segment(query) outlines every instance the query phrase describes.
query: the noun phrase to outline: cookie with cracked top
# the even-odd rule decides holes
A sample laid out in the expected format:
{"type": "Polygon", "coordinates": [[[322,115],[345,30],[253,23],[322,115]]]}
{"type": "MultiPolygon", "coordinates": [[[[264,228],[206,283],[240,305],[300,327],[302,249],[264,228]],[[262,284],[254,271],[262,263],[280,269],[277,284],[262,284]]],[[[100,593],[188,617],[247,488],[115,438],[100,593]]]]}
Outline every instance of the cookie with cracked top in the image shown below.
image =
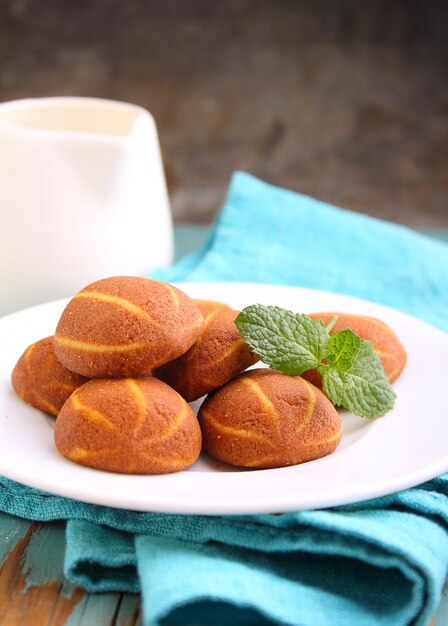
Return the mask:
{"type": "Polygon", "coordinates": [[[77,389],[65,403],[56,420],[54,435],[56,448],[63,456],[76,463],[101,470],[129,474],[160,474],[177,472],[185,469],[195,462],[201,451],[202,438],[198,420],[187,402],[166,384],[152,377],[138,378],[92,379],[77,389]]]}
{"type": "Polygon", "coordinates": [[[301,377],[288,376],[278,371],[266,368],[259,368],[244,372],[208,396],[200,408],[198,416],[202,431],[204,450],[217,459],[231,465],[250,468],[273,468],[293,465],[313,460],[329,454],[335,450],[342,438],[342,421],[335,408],[321,391],[301,377]]]}
{"type": "Polygon", "coordinates": [[[193,401],[199,398],[224,384],[240,372],[255,364],[259,359],[241,337],[234,322],[239,312],[222,303],[195,301],[204,316],[204,327],[201,335],[192,347],[185,353],[176,359],[154,370],[153,374],[173,387],[189,402],[193,401]]]}
{"type": "Polygon", "coordinates": [[[75,389],[86,382],[88,378],[70,371],[62,365],[55,355],[53,344],[53,335],[40,340],[28,346],[15,365],[11,377],[12,386],[22,401],[48,414],[56,416],[64,403],[75,389]]]}
{"type": "MultiPolygon", "coordinates": [[[[391,383],[399,377],[405,367],[407,359],[407,354],[404,347],[392,329],[384,322],[376,318],[360,315],[330,312],[310,313],[309,317],[323,321],[326,326],[335,318],[336,322],[330,333],[338,332],[348,328],[360,337],[372,342],[374,351],[382,362],[385,374],[391,383]]],[[[322,387],[322,378],[318,371],[314,369],[303,373],[302,377],[320,388],[322,387]]]]}
{"type": "Polygon", "coordinates": [[[203,317],[199,309],[187,295],[172,285],[147,278],[120,276],[100,280],[87,286],[72,298],[63,312],[57,326],[54,339],[56,355],[63,365],[74,372],[90,377],[121,377],[141,374],[178,357],[190,348],[202,333],[203,317]]]}

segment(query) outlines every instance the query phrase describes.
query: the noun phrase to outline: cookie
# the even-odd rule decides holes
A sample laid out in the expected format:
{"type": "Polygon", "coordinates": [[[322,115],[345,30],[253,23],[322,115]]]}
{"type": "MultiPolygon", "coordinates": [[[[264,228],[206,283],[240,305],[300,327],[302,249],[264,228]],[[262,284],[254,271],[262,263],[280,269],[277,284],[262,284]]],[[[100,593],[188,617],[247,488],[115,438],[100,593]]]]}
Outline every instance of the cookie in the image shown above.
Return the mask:
{"type": "Polygon", "coordinates": [[[120,276],[99,280],[80,291],[69,303],[64,310],[57,326],[54,340],[56,355],[63,365],[73,371],[88,377],[121,377],[140,374],[172,360],[187,351],[201,334],[203,323],[203,317],[199,309],[189,297],[174,286],[158,281],[145,278],[120,276]]]}
{"type": "Polygon", "coordinates": [[[154,370],[154,375],[162,380],[178,391],[189,403],[199,398],[227,382],[237,374],[260,360],[247,345],[239,334],[234,322],[238,312],[225,305],[212,307],[216,303],[207,303],[206,306],[199,304],[205,317],[203,332],[194,345],[184,354],[178,358],[154,370]]]}
{"type": "MultiPolygon", "coordinates": [[[[378,319],[366,316],[342,313],[325,312],[323,313],[314,313],[309,315],[310,318],[322,320],[326,326],[335,316],[337,319],[335,325],[329,334],[331,334],[348,328],[362,338],[372,342],[374,351],[378,356],[382,362],[385,374],[391,383],[395,381],[404,369],[407,359],[406,351],[398,338],[389,326],[385,323],[378,319]]],[[[320,374],[315,370],[311,370],[301,375],[321,389],[322,381],[320,374]]]]}
{"type": "Polygon", "coordinates": [[[77,389],[65,403],[56,420],[54,436],[56,447],[63,456],[76,463],[101,470],[129,474],[162,474],[184,470],[196,461],[201,451],[201,433],[197,418],[185,400],[166,384],[152,377],[107,379],[92,379],[77,389]]]}
{"type": "Polygon", "coordinates": [[[61,364],[55,355],[52,335],[30,345],[19,359],[13,370],[11,377],[12,386],[22,401],[50,415],[56,416],[64,403],[75,389],[86,382],[88,378],[70,371],[61,364]]]}
{"type": "Polygon", "coordinates": [[[230,306],[222,302],[205,300],[193,299],[194,303],[198,306],[205,319],[206,316],[214,311],[225,309],[228,310],[233,310],[230,306]]]}
{"type": "Polygon", "coordinates": [[[202,405],[198,415],[203,435],[204,450],[217,459],[231,465],[250,468],[273,468],[293,465],[320,458],[333,452],[339,444],[342,434],[342,421],[335,408],[321,391],[300,377],[291,377],[271,369],[259,368],[244,372],[208,396],[202,405]]]}

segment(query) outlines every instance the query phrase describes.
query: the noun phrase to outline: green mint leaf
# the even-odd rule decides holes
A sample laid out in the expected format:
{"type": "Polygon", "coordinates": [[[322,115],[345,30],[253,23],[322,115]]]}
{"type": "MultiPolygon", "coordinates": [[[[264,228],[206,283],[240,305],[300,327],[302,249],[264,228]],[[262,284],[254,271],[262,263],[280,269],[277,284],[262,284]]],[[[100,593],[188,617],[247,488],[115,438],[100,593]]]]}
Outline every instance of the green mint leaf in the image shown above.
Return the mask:
{"type": "MultiPolygon", "coordinates": [[[[322,387],[324,392],[333,403],[344,407],[359,416],[371,419],[383,415],[393,408],[395,395],[385,374],[381,361],[374,351],[371,342],[361,339],[357,352],[351,355],[347,369],[343,370],[344,356],[336,360],[337,369],[331,366],[330,359],[328,365],[322,364],[317,368],[322,377],[322,387]]],[[[344,343],[343,338],[337,341],[344,343]]],[[[339,352],[344,353],[344,348],[339,352]]]]}
{"type": "Polygon", "coordinates": [[[348,329],[333,334],[328,343],[326,359],[329,365],[338,372],[349,370],[353,357],[358,353],[361,343],[360,337],[348,329]]]}
{"type": "Polygon", "coordinates": [[[355,384],[353,381],[345,380],[341,379],[341,374],[326,364],[320,364],[318,370],[322,377],[322,389],[330,401],[336,406],[344,406],[344,394],[347,386],[355,384]]]}
{"type": "Polygon", "coordinates": [[[256,304],[244,308],[236,318],[235,323],[241,336],[263,362],[292,376],[297,376],[306,371],[317,367],[326,353],[329,336],[322,321],[311,319],[307,315],[294,313],[276,306],[267,306],[256,304]]]}

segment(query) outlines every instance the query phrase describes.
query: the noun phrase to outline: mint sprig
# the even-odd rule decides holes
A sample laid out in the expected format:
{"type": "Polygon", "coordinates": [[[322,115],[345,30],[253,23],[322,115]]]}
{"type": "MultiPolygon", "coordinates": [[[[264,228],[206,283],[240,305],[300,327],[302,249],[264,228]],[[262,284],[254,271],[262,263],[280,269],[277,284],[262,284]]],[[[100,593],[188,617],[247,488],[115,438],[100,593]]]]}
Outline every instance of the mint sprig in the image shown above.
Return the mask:
{"type": "Polygon", "coordinates": [[[256,304],[244,308],[235,320],[240,335],[264,363],[288,375],[297,376],[311,369],[317,369],[322,377],[322,389],[333,404],[342,406],[359,416],[370,418],[382,416],[394,406],[395,395],[385,374],[381,361],[374,351],[371,342],[363,339],[348,329],[335,333],[331,337],[322,321],[313,319],[303,314],[295,313],[279,307],[256,304]]]}

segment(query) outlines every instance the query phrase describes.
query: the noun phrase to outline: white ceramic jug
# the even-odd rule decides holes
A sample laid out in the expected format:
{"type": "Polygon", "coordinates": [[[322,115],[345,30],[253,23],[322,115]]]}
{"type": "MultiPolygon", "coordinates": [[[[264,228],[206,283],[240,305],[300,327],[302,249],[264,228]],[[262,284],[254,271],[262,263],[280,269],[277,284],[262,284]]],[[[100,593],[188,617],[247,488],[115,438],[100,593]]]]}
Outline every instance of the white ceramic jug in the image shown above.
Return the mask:
{"type": "Polygon", "coordinates": [[[93,98],[58,97],[21,100],[0,104],[0,316],[30,305],[72,295],[94,280],[113,275],[142,275],[161,265],[170,264],[173,255],[172,222],[156,126],[153,117],[145,110],[135,105],[93,98]]]}

